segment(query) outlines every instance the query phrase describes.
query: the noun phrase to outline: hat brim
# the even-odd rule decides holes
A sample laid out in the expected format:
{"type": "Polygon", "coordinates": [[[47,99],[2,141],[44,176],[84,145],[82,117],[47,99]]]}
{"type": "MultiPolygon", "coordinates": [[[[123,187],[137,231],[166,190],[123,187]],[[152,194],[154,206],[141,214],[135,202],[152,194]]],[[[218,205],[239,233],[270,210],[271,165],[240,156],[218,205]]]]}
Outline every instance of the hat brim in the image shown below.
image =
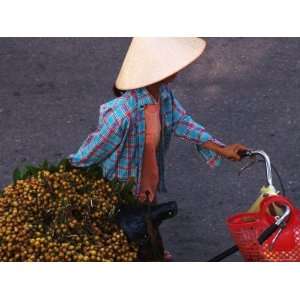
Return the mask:
{"type": "Polygon", "coordinates": [[[116,88],[120,90],[129,90],[144,87],[161,81],[182,70],[195,61],[202,54],[206,47],[206,43],[203,39],[197,38],[133,38],[126,55],[115,84],[116,88]]]}

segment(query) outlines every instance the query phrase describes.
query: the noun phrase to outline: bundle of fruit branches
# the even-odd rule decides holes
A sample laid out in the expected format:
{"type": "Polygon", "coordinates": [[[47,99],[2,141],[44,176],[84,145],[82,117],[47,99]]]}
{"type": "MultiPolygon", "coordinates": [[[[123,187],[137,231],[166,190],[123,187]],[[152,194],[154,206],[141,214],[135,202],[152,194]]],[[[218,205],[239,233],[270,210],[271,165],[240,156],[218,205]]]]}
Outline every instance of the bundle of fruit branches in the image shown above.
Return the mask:
{"type": "Polygon", "coordinates": [[[0,194],[0,261],[134,261],[137,257],[138,248],[134,243],[129,243],[124,233],[116,224],[114,217],[119,204],[125,202],[131,203],[135,201],[132,191],[135,182],[125,183],[114,181],[108,181],[102,177],[101,168],[97,165],[85,168],[75,168],[65,159],[55,166],[51,165],[46,161],[38,167],[28,166],[22,171],[17,169],[14,173],[14,183],[6,187],[0,194]]]}

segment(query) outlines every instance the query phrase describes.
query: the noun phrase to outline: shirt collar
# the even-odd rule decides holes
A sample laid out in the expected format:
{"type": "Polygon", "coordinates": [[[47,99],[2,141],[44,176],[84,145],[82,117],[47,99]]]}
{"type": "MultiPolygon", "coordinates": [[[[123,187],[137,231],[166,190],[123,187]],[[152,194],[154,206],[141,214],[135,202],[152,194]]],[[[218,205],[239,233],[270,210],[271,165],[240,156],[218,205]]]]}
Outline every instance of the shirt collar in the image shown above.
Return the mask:
{"type": "MultiPolygon", "coordinates": [[[[157,102],[149,92],[146,87],[136,88],[135,90],[138,100],[138,102],[139,106],[143,106],[149,104],[154,104],[157,102]]],[[[160,98],[163,99],[167,96],[167,86],[166,84],[162,84],[160,87],[160,98]]]]}

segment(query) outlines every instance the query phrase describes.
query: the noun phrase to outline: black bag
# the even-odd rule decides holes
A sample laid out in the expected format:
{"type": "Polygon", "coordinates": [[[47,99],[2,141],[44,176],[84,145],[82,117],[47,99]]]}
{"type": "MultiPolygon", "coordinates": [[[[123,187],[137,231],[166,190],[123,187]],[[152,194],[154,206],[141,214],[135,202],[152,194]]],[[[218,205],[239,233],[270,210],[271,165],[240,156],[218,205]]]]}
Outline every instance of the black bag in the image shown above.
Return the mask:
{"type": "Polygon", "coordinates": [[[129,241],[137,243],[139,247],[139,260],[144,261],[163,261],[164,257],[164,250],[162,240],[159,231],[159,225],[165,220],[174,217],[177,213],[177,203],[175,201],[159,204],[120,205],[115,219],[126,235],[129,241]]]}

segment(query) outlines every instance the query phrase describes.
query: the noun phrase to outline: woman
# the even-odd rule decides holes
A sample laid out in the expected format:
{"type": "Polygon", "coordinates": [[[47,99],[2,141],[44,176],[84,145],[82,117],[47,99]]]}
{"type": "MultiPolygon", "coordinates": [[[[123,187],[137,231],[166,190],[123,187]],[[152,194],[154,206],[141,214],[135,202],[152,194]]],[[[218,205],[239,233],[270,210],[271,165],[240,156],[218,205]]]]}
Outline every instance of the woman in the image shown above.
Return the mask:
{"type": "MultiPolygon", "coordinates": [[[[199,38],[133,38],[115,84],[116,89],[124,93],[100,106],[100,116],[97,130],[90,134],[76,153],[69,156],[71,163],[75,166],[87,166],[101,161],[104,176],[110,179],[116,178],[126,181],[133,177],[136,183],[134,193],[140,201],[156,202],[157,191],[166,192],[164,165],[165,155],[168,149],[172,134],[188,142],[195,144],[197,151],[207,162],[211,168],[219,165],[222,157],[235,161],[240,160],[239,151],[246,150],[245,146],[238,144],[225,145],[210,135],[203,126],[193,120],[181,105],[168,85],[175,78],[177,73],[190,64],[201,55],[206,45],[205,41],[199,38]]],[[[166,258],[170,259],[170,255],[166,251],[166,258]]]]}

